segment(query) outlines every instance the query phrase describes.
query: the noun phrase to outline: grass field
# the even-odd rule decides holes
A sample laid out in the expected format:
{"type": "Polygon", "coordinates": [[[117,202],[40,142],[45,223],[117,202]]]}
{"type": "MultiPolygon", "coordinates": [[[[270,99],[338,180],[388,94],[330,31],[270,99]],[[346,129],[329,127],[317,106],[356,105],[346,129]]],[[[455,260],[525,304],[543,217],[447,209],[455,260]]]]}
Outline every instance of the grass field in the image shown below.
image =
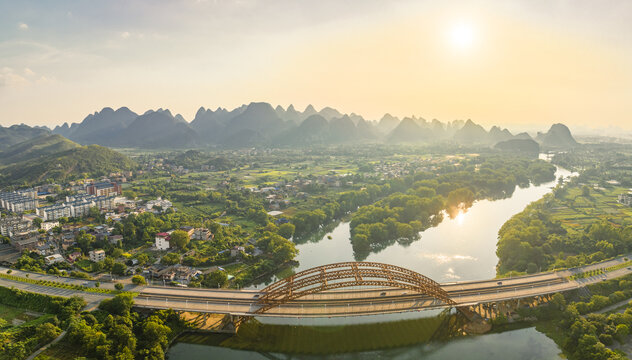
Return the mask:
{"type": "Polygon", "coordinates": [[[46,321],[55,315],[48,314],[41,314],[31,311],[6,305],[0,303],[0,318],[5,319],[7,323],[3,331],[7,331],[10,332],[18,328],[16,326],[25,326],[38,325],[46,321]],[[19,320],[22,324],[15,326],[12,325],[14,320],[19,320]]]}

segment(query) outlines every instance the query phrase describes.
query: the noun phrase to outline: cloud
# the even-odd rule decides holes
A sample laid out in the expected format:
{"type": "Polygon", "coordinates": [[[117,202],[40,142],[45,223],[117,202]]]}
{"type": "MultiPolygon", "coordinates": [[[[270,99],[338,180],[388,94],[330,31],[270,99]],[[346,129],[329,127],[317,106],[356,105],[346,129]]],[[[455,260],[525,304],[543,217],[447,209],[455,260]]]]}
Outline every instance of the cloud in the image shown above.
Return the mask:
{"type": "Polygon", "coordinates": [[[439,264],[449,263],[449,262],[461,260],[475,261],[477,259],[471,256],[465,255],[453,254],[455,255],[449,255],[438,253],[421,253],[417,255],[421,258],[429,259],[433,260],[439,264]]]}
{"type": "Polygon", "coordinates": [[[29,28],[28,24],[22,22],[18,24],[19,29],[22,30],[28,30],[29,28]]]}
{"type": "Polygon", "coordinates": [[[124,39],[128,39],[129,38],[131,34],[129,32],[125,31],[126,32],[121,33],[121,37],[124,39]]]}
{"type": "Polygon", "coordinates": [[[455,273],[454,269],[452,268],[448,268],[447,272],[444,275],[445,278],[448,279],[460,279],[461,277],[455,273]]]}
{"type": "Polygon", "coordinates": [[[24,77],[20,75],[13,69],[9,67],[2,67],[0,70],[0,87],[12,87],[26,85],[29,81],[24,77]]]}
{"type": "Polygon", "coordinates": [[[24,72],[23,70],[25,76],[34,76],[35,74],[35,72],[28,68],[24,68],[24,72]]]}

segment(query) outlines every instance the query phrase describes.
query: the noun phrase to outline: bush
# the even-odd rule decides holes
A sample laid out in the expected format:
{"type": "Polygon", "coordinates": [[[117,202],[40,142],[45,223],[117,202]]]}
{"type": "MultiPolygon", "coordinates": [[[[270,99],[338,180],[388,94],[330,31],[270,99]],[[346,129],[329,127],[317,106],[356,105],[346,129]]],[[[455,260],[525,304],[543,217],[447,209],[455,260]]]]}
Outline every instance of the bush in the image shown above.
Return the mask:
{"type": "Polygon", "coordinates": [[[124,285],[121,283],[116,283],[115,285],[115,289],[119,291],[123,290],[124,289],[124,285]]]}
{"type": "Polygon", "coordinates": [[[132,283],[136,285],[144,285],[147,283],[144,277],[140,275],[134,275],[132,278],[132,283]]]}

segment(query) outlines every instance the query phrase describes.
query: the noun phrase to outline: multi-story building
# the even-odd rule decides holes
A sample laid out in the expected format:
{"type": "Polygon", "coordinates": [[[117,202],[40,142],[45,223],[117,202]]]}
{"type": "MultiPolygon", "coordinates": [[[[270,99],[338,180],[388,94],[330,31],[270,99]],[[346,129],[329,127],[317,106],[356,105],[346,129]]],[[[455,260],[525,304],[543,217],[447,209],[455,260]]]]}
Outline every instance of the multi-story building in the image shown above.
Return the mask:
{"type": "Polygon", "coordinates": [[[0,219],[0,234],[4,236],[12,237],[16,234],[25,232],[33,230],[32,222],[20,216],[8,216],[0,219]]]}
{"type": "Polygon", "coordinates": [[[92,183],[86,187],[86,191],[89,195],[102,196],[112,196],[119,195],[123,192],[121,186],[115,182],[100,182],[98,183],[92,183]]]}
{"type": "Polygon", "coordinates": [[[76,195],[78,196],[67,197],[67,202],[37,209],[37,214],[42,217],[46,221],[52,221],[60,219],[62,217],[80,217],[88,215],[90,208],[95,207],[99,209],[111,210],[114,206],[114,196],[76,195]]]}
{"type": "Polygon", "coordinates": [[[44,257],[46,265],[51,265],[57,263],[63,262],[65,261],[63,257],[59,254],[57,253],[44,257]]]}
{"type": "Polygon", "coordinates": [[[98,250],[94,250],[89,252],[89,259],[94,262],[99,262],[105,260],[105,251],[100,249],[98,250]]]}
{"type": "Polygon", "coordinates": [[[58,204],[49,206],[36,209],[38,215],[45,221],[53,221],[61,219],[63,217],[72,217],[72,211],[71,207],[64,204],[58,204]]]}
{"type": "Polygon", "coordinates": [[[48,231],[56,227],[60,226],[60,223],[57,221],[48,221],[50,222],[45,222],[41,223],[40,228],[46,231],[48,231]]]}
{"type": "Polygon", "coordinates": [[[213,234],[208,229],[204,228],[195,228],[193,233],[191,237],[191,239],[196,240],[205,240],[203,241],[209,240],[213,238],[213,234]]]}
{"type": "Polygon", "coordinates": [[[35,191],[27,191],[25,190],[22,192],[0,193],[0,207],[9,211],[18,213],[23,212],[30,210],[36,209],[38,205],[38,200],[35,191]],[[30,196],[35,192],[35,198],[30,196]]]}
{"type": "Polygon", "coordinates": [[[155,245],[158,250],[166,250],[170,248],[170,235],[167,233],[157,233],[155,236],[155,245]]]}

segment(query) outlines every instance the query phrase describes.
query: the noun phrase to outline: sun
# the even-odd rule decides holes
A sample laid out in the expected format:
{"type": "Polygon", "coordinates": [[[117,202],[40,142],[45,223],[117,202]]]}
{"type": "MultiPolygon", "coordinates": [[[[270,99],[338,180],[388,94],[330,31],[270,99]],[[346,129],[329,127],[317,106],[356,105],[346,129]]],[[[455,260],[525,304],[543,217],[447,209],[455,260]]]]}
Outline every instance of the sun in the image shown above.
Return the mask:
{"type": "Polygon", "coordinates": [[[476,39],[475,32],[474,28],[468,23],[456,23],[450,28],[449,32],[449,36],[448,40],[451,46],[455,49],[461,51],[467,50],[473,47],[476,39]]]}

